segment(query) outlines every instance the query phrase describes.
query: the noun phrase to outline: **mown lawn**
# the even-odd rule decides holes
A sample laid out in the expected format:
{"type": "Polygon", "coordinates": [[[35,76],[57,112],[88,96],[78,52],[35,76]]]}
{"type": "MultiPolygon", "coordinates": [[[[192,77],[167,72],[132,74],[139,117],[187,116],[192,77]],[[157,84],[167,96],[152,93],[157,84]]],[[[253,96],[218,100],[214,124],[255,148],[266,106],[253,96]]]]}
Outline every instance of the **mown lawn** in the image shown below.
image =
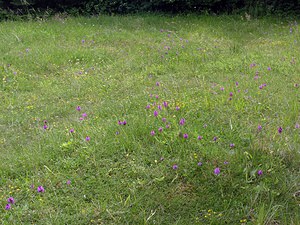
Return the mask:
{"type": "Polygon", "coordinates": [[[296,20],[270,18],[250,19],[234,16],[183,16],[138,15],[134,16],[103,16],[91,18],[64,18],[56,17],[45,20],[0,22],[0,82],[1,107],[0,112],[0,189],[1,205],[0,220],[2,224],[218,224],[300,224],[300,66],[300,33],[296,20]]]}

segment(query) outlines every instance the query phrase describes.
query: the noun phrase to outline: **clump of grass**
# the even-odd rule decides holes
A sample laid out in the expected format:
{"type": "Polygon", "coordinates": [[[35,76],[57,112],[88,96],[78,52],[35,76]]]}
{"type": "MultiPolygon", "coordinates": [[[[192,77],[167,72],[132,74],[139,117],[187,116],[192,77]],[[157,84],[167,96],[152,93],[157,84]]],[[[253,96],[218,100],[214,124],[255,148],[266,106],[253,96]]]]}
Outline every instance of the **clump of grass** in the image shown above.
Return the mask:
{"type": "Polygon", "coordinates": [[[299,142],[299,88],[298,63],[299,33],[297,22],[278,21],[274,19],[242,20],[234,17],[182,16],[175,17],[145,15],[87,18],[66,18],[62,21],[54,19],[25,22],[1,22],[1,83],[0,92],[2,103],[0,118],[1,144],[0,186],[2,207],[1,222],[13,224],[45,222],[51,224],[249,224],[299,224],[299,142]]]}

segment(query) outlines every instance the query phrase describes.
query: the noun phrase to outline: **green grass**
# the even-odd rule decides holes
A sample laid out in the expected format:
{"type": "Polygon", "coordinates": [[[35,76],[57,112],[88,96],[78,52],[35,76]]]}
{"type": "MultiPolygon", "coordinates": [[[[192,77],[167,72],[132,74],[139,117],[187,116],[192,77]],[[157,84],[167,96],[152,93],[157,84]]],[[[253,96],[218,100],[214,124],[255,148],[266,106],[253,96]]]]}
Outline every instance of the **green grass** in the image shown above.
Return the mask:
{"type": "Polygon", "coordinates": [[[0,22],[1,103],[0,116],[0,188],[1,206],[0,220],[2,224],[267,224],[300,224],[299,204],[300,174],[300,129],[296,127],[300,122],[300,72],[299,62],[300,33],[295,22],[267,18],[249,21],[236,17],[143,15],[88,18],[49,19],[45,21],[0,22]],[[10,195],[16,200],[9,211],[4,209],[10,195]],[[45,193],[37,193],[37,186],[45,187],[45,193]],[[127,120],[127,125],[118,125],[118,120],[127,120]],[[221,172],[218,176],[213,173],[218,166],[221,172]],[[186,120],[185,125],[178,125],[181,118],[186,120]],[[158,116],[154,118],[154,110],[158,110],[158,116]],[[47,119],[47,129],[42,128],[47,119]],[[164,101],[168,102],[168,107],[163,106],[164,101]],[[83,113],[88,115],[80,121],[83,113]],[[279,127],[283,129],[282,133],[277,132],[279,127]],[[81,105],[81,112],[75,109],[81,105]],[[149,135],[153,129],[156,135],[149,135]],[[172,169],[176,163],[178,170],[172,169]],[[72,127],[76,132],[70,133],[72,127]],[[198,140],[200,134],[204,139],[198,140]],[[258,175],[260,169],[264,174],[258,175]]]}

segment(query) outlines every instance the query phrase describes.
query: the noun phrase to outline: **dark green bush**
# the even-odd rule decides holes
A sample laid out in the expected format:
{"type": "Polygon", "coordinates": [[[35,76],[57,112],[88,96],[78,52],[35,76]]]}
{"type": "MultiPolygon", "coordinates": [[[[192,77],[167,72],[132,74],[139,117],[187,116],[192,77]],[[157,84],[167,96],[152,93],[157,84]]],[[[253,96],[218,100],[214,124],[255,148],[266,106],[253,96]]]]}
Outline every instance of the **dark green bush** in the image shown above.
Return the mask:
{"type": "Polygon", "coordinates": [[[294,14],[300,12],[300,0],[218,0],[152,0],[148,1],[144,0],[131,1],[127,0],[53,0],[12,0],[8,1],[0,0],[1,14],[0,13],[1,18],[6,17],[7,10],[11,10],[18,11],[18,13],[26,13],[30,9],[45,11],[45,10],[50,9],[56,12],[68,12],[74,14],[92,15],[97,14],[122,14],[142,12],[167,12],[171,13],[194,12],[230,13],[244,10],[254,16],[264,15],[267,13],[288,13],[293,12],[294,14]]]}

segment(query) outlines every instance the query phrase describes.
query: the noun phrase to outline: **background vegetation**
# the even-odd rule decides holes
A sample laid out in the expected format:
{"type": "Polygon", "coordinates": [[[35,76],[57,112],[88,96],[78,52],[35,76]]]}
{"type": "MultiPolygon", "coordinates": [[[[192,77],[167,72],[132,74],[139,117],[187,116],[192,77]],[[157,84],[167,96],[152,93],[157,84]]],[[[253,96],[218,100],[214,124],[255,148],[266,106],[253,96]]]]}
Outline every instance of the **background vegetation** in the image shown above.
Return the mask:
{"type": "Polygon", "coordinates": [[[5,1],[1,0],[0,5],[2,9],[2,18],[8,18],[13,13],[19,15],[38,14],[46,11],[49,13],[62,12],[66,12],[73,15],[81,15],[110,14],[122,14],[148,12],[164,12],[179,13],[186,12],[225,13],[229,14],[234,13],[246,12],[254,16],[258,16],[277,13],[275,14],[280,15],[296,14],[300,12],[300,0],[215,0],[154,0],[150,1],[140,0],[135,1],[121,0],[85,0],[81,1],[77,0],[54,0],[50,1],[44,0],[13,0],[5,1]]]}

